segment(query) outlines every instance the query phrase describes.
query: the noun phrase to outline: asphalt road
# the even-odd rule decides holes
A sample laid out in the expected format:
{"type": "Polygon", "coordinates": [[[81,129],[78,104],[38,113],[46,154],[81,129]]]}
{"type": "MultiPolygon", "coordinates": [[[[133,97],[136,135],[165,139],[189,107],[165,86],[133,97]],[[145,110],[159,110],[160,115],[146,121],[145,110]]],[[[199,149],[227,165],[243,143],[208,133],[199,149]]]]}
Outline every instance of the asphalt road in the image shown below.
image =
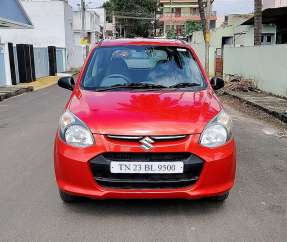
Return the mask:
{"type": "Polygon", "coordinates": [[[50,88],[16,97],[0,103],[0,241],[138,241],[283,241],[287,241],[287,141],[275,136],[276,131],[265,122],[253,119],[228,107],[233,116],[235,133],[238,143],[238,169],[236,185],[229,199],[222,205],[208,201],[155,200],[145,201],[138,200],[122,201],[91,201],[70,205],[63,204],[58,197],[53,171],[52,149],[54,136],[57,126],[59,117],[69,94],[64,90],[54,86],[50,88]]]}

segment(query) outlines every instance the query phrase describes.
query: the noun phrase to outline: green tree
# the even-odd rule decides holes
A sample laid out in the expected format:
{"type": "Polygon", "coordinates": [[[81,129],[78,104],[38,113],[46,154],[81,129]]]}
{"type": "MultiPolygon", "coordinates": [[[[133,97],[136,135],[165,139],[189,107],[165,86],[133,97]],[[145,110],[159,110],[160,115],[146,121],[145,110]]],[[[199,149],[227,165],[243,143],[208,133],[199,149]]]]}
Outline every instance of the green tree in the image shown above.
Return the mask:
{"type": "Polygon", "coordinates": [[[153,18],[154,18],[157,7],[157,0],[143,0],[139,1],[131,0],[109,0],[102,5],[106,9],[107,15],[107,20],[112,23],[112,18],[113,14],[118,17],[116,19],[117,27],[117,31],[126,33],[126,37],[148,37],[152,31],[154,27],[152,23],[153,18]]]}
{"type": "Polygon", "coordinates": [[[202,24],[200,22],[190,21],[186,23],[186,35],[191,35],[193,32],[202,30],[202,24]]]}
{"type": "Polygon", "coordinates": [[[106,17],[106,21],[108,22],[112,22],[112,20],[111,15],[113,10],[112,3],[109,1],[105,1],[107,2],[104,2],[103,6],[105,9],[107,14],[106,17]]]}
{"type": "Polygon", "coordinates": [[[177,36],[176,32],[174,28],[173,28],[167,32],[167,36],[165,36],[169,39],[176,39],[177,37],[177,36]]]}

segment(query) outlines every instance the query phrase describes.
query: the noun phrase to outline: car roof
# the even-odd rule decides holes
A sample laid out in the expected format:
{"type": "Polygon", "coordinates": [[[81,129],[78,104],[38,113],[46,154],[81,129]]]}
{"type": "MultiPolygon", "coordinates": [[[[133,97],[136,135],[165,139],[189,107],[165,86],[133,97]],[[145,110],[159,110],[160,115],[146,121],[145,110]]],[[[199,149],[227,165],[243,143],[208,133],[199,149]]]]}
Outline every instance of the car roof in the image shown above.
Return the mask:
{"type": "Polygon", "coordinates": [[[107,40],[103,40],[100,44],[101,47],[114,46],[118,46],[137,45],[151,45],[168,46],[172,46],[185,47],[188,45],[183,41],[179,40],[165,39],[154,39],[138,38],[134,38],[132,39],[117,39],[107,40]]]}

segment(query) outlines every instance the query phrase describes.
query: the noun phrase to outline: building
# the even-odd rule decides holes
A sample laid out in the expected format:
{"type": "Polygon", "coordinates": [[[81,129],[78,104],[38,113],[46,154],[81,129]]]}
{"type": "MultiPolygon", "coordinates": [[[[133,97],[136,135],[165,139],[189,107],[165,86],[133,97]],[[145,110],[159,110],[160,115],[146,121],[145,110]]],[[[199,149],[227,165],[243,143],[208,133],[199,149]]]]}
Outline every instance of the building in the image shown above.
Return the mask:
{"type": "Polygon", "coordinates": [[[87,56],[89,51],[102,37],[102,29],[100,25],[100,16],[92,9],[86,9],[84,12],[84,18],[81,17],[83,12],[79,9],[73,11],[73,40],[75,45],[74,50],[73,63],[74,67],[80,67],[83,63],[87,56]]]}
{"type": "MultiPolygon", "coordinates": [[[[231,45],[236,47],[245,46],[254,46],[254,25],[250,25],[244,24],[246,21],[253,17],[253,15],[247,14],[233,14],[231,15],[225,16],[225,20],[223,24],[218,28],[211,30],[211,46],[215,48],[215,49],[219,49],[223,50],[225,45],[231,45]]],[[[276,26],[273,24],[263,24],[262,34],[263,38],[262,40],[262,44],[276,44],[276,26]]],[[[191,44],[203,44],[204,42],[202,31],[198,31],[193,33],[191,40],[191,44]]]]}
{"type": "MultiPolygon", "coordinates": [[[[162,9],[162,15],[160,18],[160,22],[163,23],[164,35],[167,36],[169,32],[174,31],[177,36],[184,36],[186,32],[186,27],[188,22],[200,22],[200,18],[198,5],[197,0],[160,0],[160,6],[162,9]]],[[[211,20],[210,22],[211,28],[214,28],[216,23],[216,13],[212,12],[211,20]]]]}
{"type": "MultiPolygon", "coordinates": [[[[74,45],[73,30],[73,11],[67,0],[21,0],[21,5],[31,20],[33,24],[32,28],[20,29],[12,29],[4,28],[0,29],[1,43],[6,49],[9,44],[13,50],[14,48],[14,57],[16,78],[9,78],[9,74],[6,74],[6,80],[4,80],[5,85],[15,85],[20,82],[29,82],[44,76],[53,75],[57,72],[62,72],[67,71],[73,68],[78,68],[82,66],[84,59],[82,47],[74,45]],[[31,59],[29,63],[28,59],[29,70],[30,74],[24,75],[21,70],[24,66],[22,56],[19,52],[23,45],[29,49],[28,54],[31,59]]],[[[9,68],[6,68],[6,73],[9,73],[9,68]]],[[[12,67],[10,71],[14,71],[12,67]]],[[[8,0],[12,1],[16,0],[8,0]]]]}
{"type": "MultiPolygon", "coordinates": [[[[225,16],[225,20],[222,25],[218,28],[211,30],[211,46],[217,49],[224,49],[224,45],[231,45],[235,47],[246,46],[254,46],[254,24],[248,24],[249,20],[253,19],[253,15],[249,14],[233,14],[231,15],[225,16]]],[[[262,40],[262,44],[276,44],[276,25],[271,23],[266,23],[268,24],[263,24],[262,35],[263,36],[262,40]]],[[[192,44],[200,44],[204,42],[202,31],[198,31],[193,33],[191,41],[192,44]]]]}
{"type": "Polygon", "coordinates": [[[287,0],[262,0],[263,8],[263,9],[272,8],[287,7],[287,0]]]}
{"type": "MultiPolygon", "coordinates": [[[[245,24],[248,20],[253,18],[253,15],[247,14],[233,14],[231,15],[225,16],[225,19],[222,25],[218,28],[211,30],[210,53],[210,66],[209,73],[214,76],[215,75],[221,76],[223,74],[223,70],[222,61],[224,50],[227,46],[239,47],[248,46],[254,46],[254,24],[245,24]]],[[[262,33],[262,44],[267,45],[276,44],[276,25],[271,23],[272,24],[263,24],[262,33]]],[[[195,49],[199,56],[202,62],[204,63],[204,40],[202,31],[193,32],[190,42],[195,49]]]]}
{"type": "Polygon", "coordinates": [[[85,14],[84,21],[84,29],[81,28],[83,28],[82,17],[82,11],[78,10],[74,10],[73,13],[73,28],[74,44],[79,46],[80,45],[88,44],[89,45],[93,45],[100,40],[102,35],[101,31],[100,20],[100,16],[93,10],[87,10],[83,13],[85,14]]]}
{"type": "Polygon", "coordinates": [[[105,33],[105,39],[112,39],[113,37],[113,35],[114,25],[111,23],[106,22],[105,33]]]}
{"type": "MultiPolygon", "coordinates": [[[[287,16],[287,7],[282,7],[278,8],[271,8],[263,10],[262,15],[262,21],[265,27],[266,26],[276,26],[276,32],[274,33],[268,33],[263,32],[262,39],[262,43],[265,44],[287,44],[287,20],[286,22],[287,16]]],[[[254,25],[254,18],[252,17],[243,23],[243,25],[252,26],[254,25]]]]}
{"type": "Polygon", "coordinates": [[[21,0],[21,4],[29,16],[33,23],[33,28],[29,29],[15,29],[11,30],[5,29],[0,30],[0,34],[2,37],[2,42],[10,42],[14,45],[19,44],[29,44],[39,48],[46,48],[49,46],[56,46],[58,49],[58,56],[63,59],[61,69],[62,72],[73,67],[73,55],[74,47],[72,25],[73,20],[72,9],[67,1],[57,0],[21,0]]]}
{"type": "Polygon", "coordinates": [[[100,19],[100,25],[103,39],[107,38],[106,37],[106,12],[105,8],[101,7],[97,8],[92,9],[98,14],[98,15],[100,19]]]}
{"type": "MultiPolygon", "coordinates": [[[[0,0],[0,30],[3,29],[7,30],[10,29],[21,29],[19,28],[28,29],[33,28],[32,22],[19,1],[17,0],[0,0]]],[[[3,41],[3,37],[0,31],[0,85],[10,85],[11,75],[10,68],[9,53],[12,53],[11,50],[7,44],[5,45],[3,41]]]]}

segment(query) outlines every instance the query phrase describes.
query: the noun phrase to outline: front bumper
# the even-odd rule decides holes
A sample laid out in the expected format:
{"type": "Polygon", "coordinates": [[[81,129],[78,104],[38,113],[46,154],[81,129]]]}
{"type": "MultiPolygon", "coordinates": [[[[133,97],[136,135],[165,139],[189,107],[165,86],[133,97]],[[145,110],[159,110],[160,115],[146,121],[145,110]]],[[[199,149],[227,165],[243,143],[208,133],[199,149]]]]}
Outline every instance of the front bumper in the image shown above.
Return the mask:
{"type": "Polygon", "coordinates": [[[236,165],[236,154],[235,143],[233,139],[223,146],[216,148],[206,148],[198,144],[199,135],[191,135],[187,138],[181,141],[158,143],[155,144],[152,152],[159,153],[164,153],[189,152],[203,160],[204,164],[198,179],[193,185],[187,187],[156,189],[152,188],[146,189],[126,189],[106,187],[101,186],[95,181],[89,161],[106,152],[117,152],[142,153],[143,151],[137,143],[133,144],[126,142],[110,140],[103,135],[95,135],[96,145],[88,148],[82,149],[70,146],[64,143],[57,134],[55,141],[54,154],[55,170],[56,178],[59,189],[74,195],[83,196],[98,199],[140,199],[163,198],[171,198],[194,199],[213,196],[220,195],[230,190],[234,184],[236,165]]]}

